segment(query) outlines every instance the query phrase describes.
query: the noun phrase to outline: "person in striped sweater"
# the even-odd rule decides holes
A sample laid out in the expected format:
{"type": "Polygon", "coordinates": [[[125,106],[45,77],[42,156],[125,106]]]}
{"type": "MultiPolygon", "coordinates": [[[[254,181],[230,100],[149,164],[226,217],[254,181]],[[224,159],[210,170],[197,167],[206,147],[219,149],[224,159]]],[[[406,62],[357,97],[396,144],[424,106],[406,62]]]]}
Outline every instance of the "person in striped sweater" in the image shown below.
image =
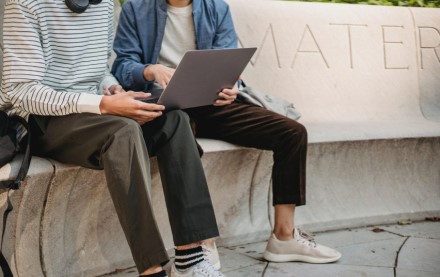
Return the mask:
{"type": "MultiPolygon", "coordinates": [[[[157,156],[175,243],[184,255],[188,249],[198,249],[196,254],[189,253],[190,261],[184,263],[186,267],[192,267],[194,263],[205,259],[199,242],[218,236],[218,228],[195,140],[190,128],[188,116],[182,111],[163,112],[164,106],[146,103],[136,100],[150,97],[148,93],[123,90],[116,80],[109,72],[107,65],[113,42],[113,0],[6,0],[4,12],[3,41],[3,70],[0,91],[0,109],[27,118],[31,126],[33,154],[51,158],[67,163],[94,169],[103,169],[111,196],[138,270],[144,276],[166,276],[161,266],[169,259],[151,209],[150,191],[150,171],[149,157],[157,156]],[[91,5],[84,11],[77,11],[84,2],[91,5]],[[191,146],[182,149],[181,144],[191,146]]],[[[211,272],[209,276],[221,276],[220,272],[213,270],[207,262],[200,270],[211,272]]],[[[20,129],[19,138],[27,135],[20,129]]]]}

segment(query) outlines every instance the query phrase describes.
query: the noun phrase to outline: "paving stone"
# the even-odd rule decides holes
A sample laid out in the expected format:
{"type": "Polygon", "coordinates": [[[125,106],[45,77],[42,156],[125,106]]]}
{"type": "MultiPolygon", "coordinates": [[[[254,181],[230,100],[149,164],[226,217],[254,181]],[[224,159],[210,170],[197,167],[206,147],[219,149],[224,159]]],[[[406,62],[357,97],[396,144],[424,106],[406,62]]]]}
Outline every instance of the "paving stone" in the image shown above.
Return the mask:
{"type": "Polygon", "coordinates": [[[222,272],[226,273],[239,270],[239,269],[249,267],[261,265],[266,265],[266,262],[263,262],[245,255],[240,254],[225,248],[219,248],[219,254],[221,262],[222,267],[221,270],[222,272]]]}
{"type": "Polygon", "coordinates": [[[238,253],[240,253],[258,260],[262,260],[263,258],[263,253],[265,249],[267,242],[260,242],[256,243],[249,244],[233,247],[228,247],[228,249],[238,253]]]}
{"type": "Polygon", "coordinates": [[[237,270],[229,271],[225,273],[227,277],[244,277],[242,276],[256,277],[263,276],[264,271],[267,265],[266,263],[262,263],[243,268],[241,268],[237,270]]]}
{"type": "Polygon", "coordinates": [[[420,271],[404,269],[399,269],[399,267],[396,271],[396,277],[439,277],[439,272],[432,272],[420,271]]]}
{"type": "Polygon", "coordinates": [[[351,266],[336,264],[314,264],[292,263],[270,263],[265,272],[264,277],[340,277],[393,277],[394,273],[392,268],[376,267],[355,266],[351,266]]]}
{"type": "Polygon", "coordinates": [[[402,270],[405,269],[409,269],[419,271],[432,272],[436,272],[440,277],[440,240],[432,239],[413,238],[409,238],[402,248],[399,254],[398,262],[397,267],[402,270]]]}
{"type": "Polygon", "coordinates": [[[420,222],[418,223],[414,223],[410,225],[402,225],[382,226],[381,228],[394,233],[399,234],[403,236],[408,236],[421,238],[425,238],[440,239],[440,222],[420,222]]]}
{"type": "Polygon", "coordinates": [[[366,228],[354,229],[347,230],[337,231],[318,233],[314,236],[317,243],[325,245],[331,247],[341,247],[371,242],[398,238],[399,236],[386,232],[373,232],[372,230],[377,227],[370,227],[366,228]]]}
{"type": "Polygon", "coordinates": [[[367,266],[394,267],[397,253],[406,238],[398,238],[371,242],[353,245],[342,247],[336,247],[337,250],[341,252],[343,256],[338,262],[338,264],[350,265],[367,266]]]}

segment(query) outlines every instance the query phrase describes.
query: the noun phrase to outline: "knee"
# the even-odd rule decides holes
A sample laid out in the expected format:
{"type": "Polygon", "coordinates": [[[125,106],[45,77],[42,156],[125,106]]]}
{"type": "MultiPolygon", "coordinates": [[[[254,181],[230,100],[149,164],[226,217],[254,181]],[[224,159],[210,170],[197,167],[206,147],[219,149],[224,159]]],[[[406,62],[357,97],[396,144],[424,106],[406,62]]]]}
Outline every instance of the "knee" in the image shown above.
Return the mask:
{"type": "Polygon", "coordinates": [[[134,120],[129,118],[118,116],[109,116],[106,120],[106,122],[113,131],[111,134],[112,136],[117,138],[120,137],[136,137],[140,136],[142,132],[139,124],[134,120]]]}
{"type": "Polygon", "coordinates": [[[165,123],[167,125],[174,129],[181,127],[187,128],[186,127],[190,126],[190,119],[187,113],[184,112],[180,110],[174,110],[169,112],[168,112],[163,115],[162,116],[165,123]]]}
{"type": "Polygon", "coordinates": [[[164,114],[163,116],[167,118],[167,120],[168,120],[179,123],[185,123],[189,122],[189,118],[188,114],[183,111],[179,110],[174,110],[164,114]]]}
{"type": "Polygon", "coordinates": [[[304,125],[292,120],[287,124],[286,129],[286,141],[290,141],[292,143],[296,145],[307,145],[308,141],[308,135],[307,130],[304,125]]]}

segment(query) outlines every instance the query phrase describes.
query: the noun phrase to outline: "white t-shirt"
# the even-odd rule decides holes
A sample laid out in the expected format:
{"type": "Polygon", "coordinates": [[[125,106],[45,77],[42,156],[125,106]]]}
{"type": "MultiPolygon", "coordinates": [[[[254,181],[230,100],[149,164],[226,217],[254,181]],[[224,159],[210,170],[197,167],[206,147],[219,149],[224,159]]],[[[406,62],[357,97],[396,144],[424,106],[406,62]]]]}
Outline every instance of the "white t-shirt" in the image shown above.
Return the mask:
{"type": "Polygon", "coordinates": [[[168,17],[166,23],[164,36],[159,57],[158,63],[169,67],[176,68],[186,51],[191,50],[196,50],[196,42],[194,24],[192,13],[193,9],[192,3],[190,5],[183,7],[175,7],[168,5],[168,17]]]}

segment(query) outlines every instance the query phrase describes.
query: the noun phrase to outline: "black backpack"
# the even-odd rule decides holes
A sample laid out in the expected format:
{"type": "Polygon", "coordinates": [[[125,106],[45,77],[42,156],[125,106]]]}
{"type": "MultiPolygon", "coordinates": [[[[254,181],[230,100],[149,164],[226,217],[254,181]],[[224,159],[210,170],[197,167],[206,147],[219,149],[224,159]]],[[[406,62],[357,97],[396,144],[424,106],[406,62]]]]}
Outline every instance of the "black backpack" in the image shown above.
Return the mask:
{"type": "Polygon", "coordinates": [[[13,276],[12,272],[2,252],[1,251],[3,243],[3,239],[8,215],[13,209],[13,207],[9,197],[10,190],[17,190],[25,178],[29,168],[31,158],[30,149],[30,138],[29,127],[26,121],[22,118],[18,116],[8,116],[4,111],[0,111],[0,167],[1,167],[10,162],[19,151],[19,143],[16,138],[17,132],[14,127],[17,125],[21,125],[28,131],[25,143],[21,145],[24,149],[24,155],[22,163],[16,178],[11,180],[0,181],[0,192],[6,191],[7,195],[7,207],[3,216],[3,228],[1,236],[0,249],[0,265],[5,277],[9,277],[13,276]]]}

